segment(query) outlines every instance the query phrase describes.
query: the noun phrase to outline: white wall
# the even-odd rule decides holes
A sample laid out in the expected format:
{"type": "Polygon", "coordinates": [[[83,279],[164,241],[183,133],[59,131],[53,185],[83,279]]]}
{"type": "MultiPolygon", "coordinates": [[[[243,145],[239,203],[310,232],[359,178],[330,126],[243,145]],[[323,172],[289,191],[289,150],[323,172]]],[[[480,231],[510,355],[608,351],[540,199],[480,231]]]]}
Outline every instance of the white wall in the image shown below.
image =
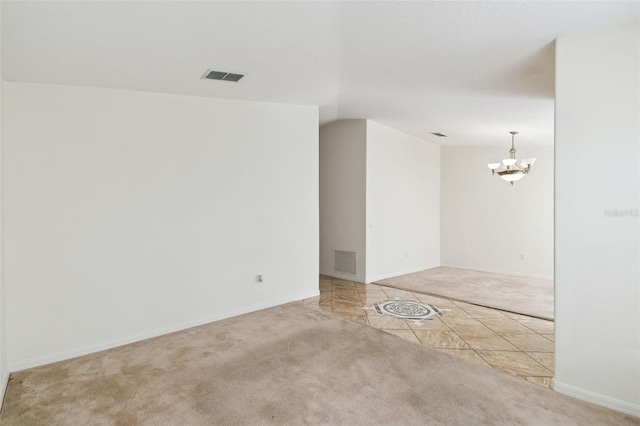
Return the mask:
{"type": "Polygon", "coordinates": [[[441,251],[442,265],[484,271],[553,279],[553,146],[527,146],[525,135],[516,135],[517,158],[538,158],[530,173],[512,186],[497,176],[493,175],[486,165],[509,157],[510,135],[505,131],[504,145],[492,147],[443,147],[441,169],[441,251]],[[524,254],[524,261],[519,255],[524,254]]]}
{"type": "Polygon", "coordinates": [[[440,266],[440,146],[368,120],[367,121],[367,180],[366,184],[367,200],[366,210],[367,232],[366,240],[367,262],[366,278],[368,282],[440,266]]]}
{"type": "Polygon", "coordinates": [[[604,30],[559,38],[556,45],[556,181],[555,185],[556,311],[556,355],[554,388],[558,391],[640,416],[640,326],[639,219],[637,215],[640,195],[639,172],[640,63],[639,26],[634,24],[604,30]],[[634,211],[635,216],[606,216],[606,210],[634,211]]]}
{"type": "MultiPolygon", "coordinates": [[[[8,380],[9,373],[7,353],[7,344],[6,339],[7,335],[6,330],[6,317],[4,281],[3,277],[4,271],[2,267],[2,237],[1,233],[2,213],[2,203],[0,198],[0,407],[4,396],[8,380]]],[[[0,154],[2,151],[2,89],[1,62],[0,65],[0,154]]],[[[2,4],[0,4],[0,15],[1,17],[2,4]]],[[[2,169],[0,165],[0,176],[2,175],[2,169]]],[[[2,180],[0,177],[0,186],[2,180]]]]}
{"type": "Polygon", "coordinates": [[[318,294],[318,108],[101,89],[14,83],[5,83],[3,95],[4,132],[3,181],[4,210],[3,231],[10,369],[15,370],[54,361],[205,322],[318,294]],[[264,274],[264,283],[255,283],[255,274],[264,274]]]}
{"type": "Polygon", "coordinates": [[[320,272],[327,275],[361,282],[365,282],[365,234],[366,136],[366,120],[342,120],[320,127],[320,272]],[[334,266],[334,250],[356,252],[356,276],[335,271],[334,266]]]}

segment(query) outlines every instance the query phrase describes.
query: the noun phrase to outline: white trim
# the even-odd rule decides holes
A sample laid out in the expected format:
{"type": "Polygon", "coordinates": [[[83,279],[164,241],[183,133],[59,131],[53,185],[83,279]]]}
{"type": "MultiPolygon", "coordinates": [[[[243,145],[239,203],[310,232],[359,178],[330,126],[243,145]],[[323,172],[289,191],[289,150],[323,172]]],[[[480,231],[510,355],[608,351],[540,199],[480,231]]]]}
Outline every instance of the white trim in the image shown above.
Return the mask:
{"type": "Polygon", "coordinates": [[[452,265],[441,265],[441,267],[468,270],[482,272],[500,274],[505,275],[522,277],[529,278],[550,280],[554,280],[553,276],[540,275],[532,274],[526,274],[507,271],[496,270],[480,268],[476,267],[471,267],[452,265]]]}
{"type": "Polygon", "coordinates": [[[362,283],[363,281],[361,280],[355,275],[344,273],[333,271],[322,271],[321,269],[320,274],[323,275],[335,278],[351,281],[362,283]]]}
{"type": "Polygon", "coordinates": [[[213,315],[206,317],[152,330],[105,342],[32,358],[17,362],[11,364],[9,370],[13,372],[36,367],[77,357],[121,346],[135,342],[183,330],[193,327],[264,309],[317,296],[319,295],[319,290],[309,294],[303,294],[273,300],[252,305],[213,315]]]}
{"type": "Polygon", "coordinates": [[[3,405],[5,395],[8,385],[10,374],[11,373],[7,372],[6,373],[1,376],[3,377],[0,377],[0,410],[2,407],[2,403],[3,405]]]}
{"type": "Polygon", "coordinates": [[[636,404],[606,396],[571,385],[560,382],[553,378],[552,383],[554,391],[569,396],[608,408],[637,417],[640,417],[640,404],[636,404]]]}
{"type": "Polygon", "coordinates": [[[422,267],[417,269],[400,272],[397,271],[391,274],[387,274],[378,276],[372,278],[366,277],[366,283],[373,283],[384,279],[397,277],[427,270],[436,268],[441,265],[435,265],[431,266],[422,267]]]}
{"type": "MultiPolygon", "coordinates": [[[[390,275],[386,275],[376,276],[372,278],[367,277],[366,282],[367,283],[374,283],[388,278],[392,278],[396,277],[413,273],[413,272],[406,272],[408,273],[403,273],[390,275]]],[[[414,272],[419,272],[420,271],[416,271],[414,272]]]]}

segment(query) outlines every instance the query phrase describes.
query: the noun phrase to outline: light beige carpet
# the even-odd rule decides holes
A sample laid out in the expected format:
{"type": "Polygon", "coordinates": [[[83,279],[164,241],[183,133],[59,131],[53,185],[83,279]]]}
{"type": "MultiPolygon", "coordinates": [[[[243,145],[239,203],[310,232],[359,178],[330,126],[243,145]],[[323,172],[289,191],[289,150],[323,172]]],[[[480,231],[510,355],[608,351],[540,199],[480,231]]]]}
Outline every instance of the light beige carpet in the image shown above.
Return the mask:
{"type": "Polygon", "coordinates": [[[261,425],[266,424],[289,425],[464,425],[572,425],[576,424],[625,425],[640,424],[638,419],[566,397],[536,385],[410,342],[375,329],[348,321],[298,302],[249,314],[106,351],[13,374],[0,419],[1,425],[261,425]]]}
{"type": "Polygon", "coordinates": [[[455,300],[526,315],[549,320],[554,320],[554,280],[536,279],[444,267],[439,267],[414,273],[377,281],[376,284],[398,288],[421,293],[444,297],[455,300]]]}

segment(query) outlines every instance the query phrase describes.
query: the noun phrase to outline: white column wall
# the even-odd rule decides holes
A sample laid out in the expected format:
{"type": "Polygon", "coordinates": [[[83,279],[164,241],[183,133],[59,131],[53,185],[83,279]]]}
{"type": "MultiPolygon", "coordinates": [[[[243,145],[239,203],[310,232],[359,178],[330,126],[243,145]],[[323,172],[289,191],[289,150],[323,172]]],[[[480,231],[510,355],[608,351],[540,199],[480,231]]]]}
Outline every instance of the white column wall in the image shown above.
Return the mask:
{"type": "Polygon", "coordinates": [[[609,29],[559,38],[556,45],[556,181],[555,185],[556,313],[556,355],[554,389],[561,392],[640,416],[640,231],[638,214],[640,194],[639,154],[640,134],[640,29],[637,23],[609,29]]]}
{"type": "MultiPolygon", "coordinates": [[[[2,199],[0,198],[0,400],[4,397],[5,392],[8,381],[9,373],[8,362],[6,320],[6,305],[4,285],[4,279],[3,258],[2,229],[3,214],[2,211],[2,199]]],[[[0,62],[0,159],[1,161],[2,143],[2,135],[3,131],[2,126],[2,90],[1,59],[0,62]]],[[[2,179],[1,177],[3,172],[0,160],[0,189],[1,187],[2,179]]],[[[0,15],[1,17],[2,6],[0,3],[0,15]]],[[[0,197],[3,196],[0,192],[0,197]]]]}

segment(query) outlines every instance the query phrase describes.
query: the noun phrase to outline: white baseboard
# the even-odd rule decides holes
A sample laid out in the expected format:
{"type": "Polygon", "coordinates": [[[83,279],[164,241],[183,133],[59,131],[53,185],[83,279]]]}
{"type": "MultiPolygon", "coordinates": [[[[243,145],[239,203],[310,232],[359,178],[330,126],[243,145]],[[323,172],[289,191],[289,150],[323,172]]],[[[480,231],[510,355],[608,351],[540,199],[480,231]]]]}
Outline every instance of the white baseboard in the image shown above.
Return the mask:
{"type": "MultiPolygon", "coordinates": [[[[382,275],[371,277],[372,278],[367,277],[366,283],[374,283],[388,278],[392,278],[413,273],[413,272],[407,272],[405,273],[395,273],[391,275],[382,275]]],[[[414,272],[418,272],[419,271],[414,271],[414,272]]]]}
{"type": "Polygon", "coordinates": [[[3,373],[0,377],[0,408],[1,410],[2,406],[7,388],[10,375],[8,371],[7,372],[3,372],[3,373]]]}
{"type": "Polygon", "coordinates": [[[490,273],[528,278],[541,279],[548,280],[552,280],[555,278],[552,276],[517,273],[516,272],[506,271],[487,269],[475,267],[471,267],[455,265],[446,265],[444,264],[440,267],[469,270],[474,271],[490,273]]]}
{"type": "Polygon", "coordinates": [[[569,396],[621,412],[627,414],[638,417],[640,417],[640,404],[636,404],[616,399],[574,386],[559,382],[555,378],[552,381],[554,391],[569,396]]]}
{"type": "MultiPolygon", "coordinates": [[[[188,321],[178,324],[120,338],[101,343],[59,352],[43,356],[35,357],[11,363],[9,370],[13,372],[28,369],[85,355],[147,339],[167,334],[197,326],[256,311],[296,301],[318,296],[319,290],[310,293],[276,299],[220,313],[195,320],[188,321]]],[[[6,380],[4,380],[4,386],[6,386],[6,380]]]]}
{"type": "Polygon", "coordinates": [[[438,267],[439,265],[435,265],[431,266],[427,266],[421,267],[417,269],[413,269],[404,271],[396,271],[392,273],[371,277],[367,277],[366,283],[373,283],[384,279],[396,277],[400,276],[414,273],[438,267]]]}
{"type": "Polygon", "coordinates": [[[363,281],[360,280],[354,275],[332,271],[326,271],[320,270],[320,274],[323,275],[331,277],[345,280],[350,281],[362,283],[363,281]]]}

